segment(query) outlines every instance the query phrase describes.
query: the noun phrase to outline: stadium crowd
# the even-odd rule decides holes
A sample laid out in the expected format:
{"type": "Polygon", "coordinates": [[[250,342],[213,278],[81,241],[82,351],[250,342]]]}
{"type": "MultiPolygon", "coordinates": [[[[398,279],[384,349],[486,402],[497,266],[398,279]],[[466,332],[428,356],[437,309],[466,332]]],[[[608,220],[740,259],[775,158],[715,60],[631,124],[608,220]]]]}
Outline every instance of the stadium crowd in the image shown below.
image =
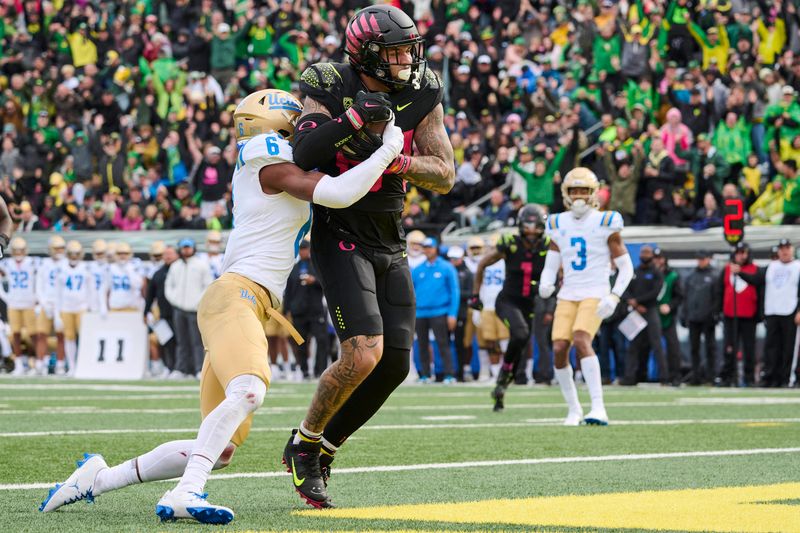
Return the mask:
{"type": "MultiPolygon", "coordinates": [[[[457,184],[448,196],[411,189],[403,222],[406,227],[439,228],[452,221],[482,229],[504,224],[514,202],[561,206],[559,180],[577,162],[592,167],[603,182],[601,206],[621,212],[627,223],[684,226],[700,229],[721,224],[720,199],[733,195],[745,198],[752,224],[795,223],[800,215],[800,188],[796,187],[800,152],[800,19],[796,0],[642,0],[512,1],[406,0],[394,2],[411,15],[426,38],[428,67],[441,74],[445,87],[445,122],[456,154],[457,184]],[[491,199],[483,209],[469,205],[487,193],[491,199]]],[[[230,176],[237,159],[230,118],[237,101],[251,91],[268,86],[297,92],[298,74],[315,61],[342,61],[342,31],[353,10],[369,3],[349,0],[164,0],[74,2],[34,0],[2,3],[0,78],[0,193],[11,206],[19,231],[116,229],[134,231],[168,228],[221,229],[230,227],[230,176]]]]}

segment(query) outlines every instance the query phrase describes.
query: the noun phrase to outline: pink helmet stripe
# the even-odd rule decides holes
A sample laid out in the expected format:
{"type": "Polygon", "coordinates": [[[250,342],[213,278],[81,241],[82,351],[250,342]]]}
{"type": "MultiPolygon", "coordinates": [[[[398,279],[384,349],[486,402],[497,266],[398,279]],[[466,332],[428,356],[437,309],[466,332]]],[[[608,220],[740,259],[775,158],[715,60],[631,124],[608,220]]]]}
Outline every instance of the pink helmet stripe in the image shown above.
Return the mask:
{"type": "Polygon", "coordinates": [[[363,31],[359,24],[359,18],[355,18],[350,26],[350,31],[354,37],[359,40],[363,37],[363,31]]]}
{"type": "Polygon", "coordinates": [[[371,28],[375,33],[380,34],[381,32],[380,28],[377,22],[375,15],[374,14],[369,16],[369,21],[371,28]]]}

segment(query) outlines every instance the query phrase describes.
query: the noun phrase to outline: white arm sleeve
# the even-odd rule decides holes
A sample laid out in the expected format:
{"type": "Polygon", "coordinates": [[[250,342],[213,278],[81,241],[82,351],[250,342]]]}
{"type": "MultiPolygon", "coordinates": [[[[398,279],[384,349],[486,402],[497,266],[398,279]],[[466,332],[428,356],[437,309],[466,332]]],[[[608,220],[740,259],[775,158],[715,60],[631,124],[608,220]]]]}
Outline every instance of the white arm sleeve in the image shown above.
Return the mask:
{"type": "Polygon", "coordinates": [[[618,269],[618,275],[611,293],[621,298],[628,285],[633,278],[634,273],[632,261],[628,253],[613,259],[618,269]]]}
{"type": "Polygon", "coordinates": [[[387,123],[383,136],[383,145],[366,160],[335,178],[325,174],[317,184],[313,193],[313,202],[320,205],[337,209],[348,207],[362,198],[372,187],[385,170],[397,157],[401,153],[404,143],[404,137],[402,131],[394,125],[394,118],[387,123]]]}
{"type": "Polygon", "coordinates": [[[545,264],[540,279],[540,285],[545,286],[554,286],[556,282],[558,272],[561,266],[561,256],[559,251],[552,250],[548,250],[545,260],[545,264]]]}

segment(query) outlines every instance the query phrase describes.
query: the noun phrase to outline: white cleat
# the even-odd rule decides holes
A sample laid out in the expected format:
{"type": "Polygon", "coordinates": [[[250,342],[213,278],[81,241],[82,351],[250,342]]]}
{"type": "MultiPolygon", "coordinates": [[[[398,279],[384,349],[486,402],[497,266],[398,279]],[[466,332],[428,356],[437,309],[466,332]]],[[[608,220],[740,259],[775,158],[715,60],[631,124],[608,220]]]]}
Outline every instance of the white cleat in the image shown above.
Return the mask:
{"type": "Polygon", "coordinates": [[[608,426],[608,416],[605,409],[597,410],[592,409],[586,416],[584,420],[585,425],[608,426]]]}
{"type": "Polygon", "coordinates": [[[108,467],[102,455],[84,453],[84,458],[76,463],[78,467],[64,483],[56,484],[50,491],[47,497],[38,508],[42,512],[51,512],[61,507],[84,499],[91,503],[94,499],[93,489],[98,472],[108,467]]]}
{"type": "Polygon", "coordinates": [[[163,521],[174,521],[178,519],[192,519],[204,524],[213,524],[222,525],[227,524],[233,520],[234,514],[232,510],[226,507],[211,504],[206,501],[207,494],[188,493],[176,493],[168,490],[156,505],[156,515],[163,521]]]}
{"type": "Polygon", "coordinates": [[[583,413],[579,411],[575,412],[576,411],[569,411],[569,412],[563,423],[563,426],[579,426],[583,418],[583,413]]]}

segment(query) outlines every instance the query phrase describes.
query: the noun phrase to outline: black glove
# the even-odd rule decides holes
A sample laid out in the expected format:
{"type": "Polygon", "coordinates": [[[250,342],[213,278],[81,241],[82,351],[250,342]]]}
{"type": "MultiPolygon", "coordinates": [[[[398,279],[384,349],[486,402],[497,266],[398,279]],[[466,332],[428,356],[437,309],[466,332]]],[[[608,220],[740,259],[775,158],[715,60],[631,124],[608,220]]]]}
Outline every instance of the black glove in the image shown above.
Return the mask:
{"type": "Polygon", "coordinates": [[[367,128],[363,128],[351,136],[353,137],[340,148],[347,159],[358,162],[364,161],[372,155],[376,150],[382,146],[383,142],[382,137],[374,133],[367,128]]]}
{"type": "Polygon", "coordinates": [[[351,107],[358,115],[364,124],[378,122],[385,122],[390,120],[392,116],[392,104],[386,93],[378,92],[371,92],[359,91],[356,95],[351,107]]]}
{"type": "Polygon", "coordinates": [[[5,249],[8,247],[9,241],[9,237],[3,234],[0,234],[0,258],[1,260],[4,256],[5,249]]]}
{"type": "Polygon", "coordinates": [[[474,294],[467,299],[467,306],[478,311],[482,310],[483,306],[478,294],[474,294]]]}

